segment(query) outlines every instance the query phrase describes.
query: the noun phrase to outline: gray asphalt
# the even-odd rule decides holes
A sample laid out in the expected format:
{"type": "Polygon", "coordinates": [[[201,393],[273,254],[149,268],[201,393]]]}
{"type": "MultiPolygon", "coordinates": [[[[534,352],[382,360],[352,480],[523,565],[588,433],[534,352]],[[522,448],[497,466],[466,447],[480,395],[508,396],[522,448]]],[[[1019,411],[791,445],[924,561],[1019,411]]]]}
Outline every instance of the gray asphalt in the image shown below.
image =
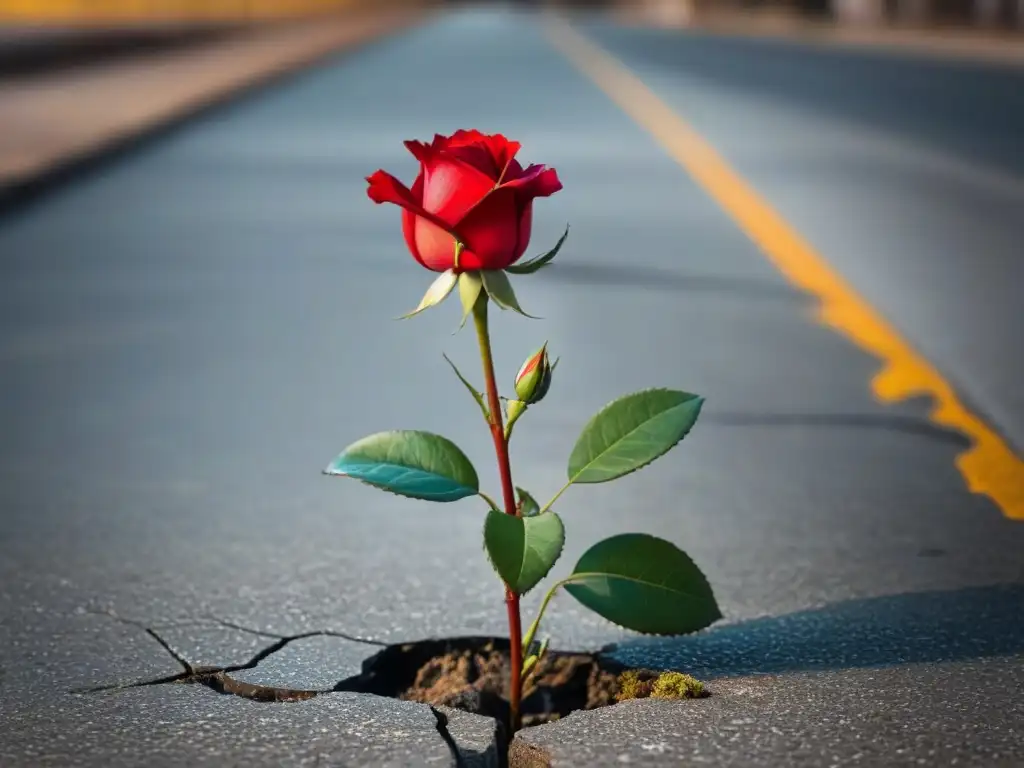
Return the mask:
{"type": "Polygon", "coordinates": [[[1024,374],[1024,346],[1016,335],[1020,324],[1019,289],[1024,283],[1024,261],[1020,258],[1024,227],[1018,214],[1024,204],[1024,75],[1020,67],[948,62],[911,56],[809,48],[772,40],[744,40],[652,30],[621,30],[602,24],[581,25],[621,59],[696,127],[863,294],[1012,441],[1020,453],[1024,448],[1024,392],[1017,383],[1024,374]]]}
{"type": "MultiPolygon", "coordinates": [[[[883,408],[868,393],[876,362],[812,320],[812,302],[791,288],[696,184],[547,42],[534,19],[497,10],[468,10],[357,51],[206,116],[0,219],[0,745],[3,765],[188,765],[225,759],[270,764],[431,764],[451,758],[427,708],[335,694],[299,704],[255,704],[191,685],[82,696],[70,689],[172,675],[182,668],[141,627],[152,627],[192,664],[244,664],[267,640],[216,621],[284,635],[327,628],[387,642],[505,631],[500,591],[481,550],[482,509],[468,501],[442,507],[404,500],[318,473],[342,447],[369,432],[404,427],[443,432],[473,456],[485,486],[497,487],[480,418],[441,358],[442,350],[475,373],[472,337],[457,335],[454,304],[401,323],[431,280],[404,252],[397,211],[368,202],[363,177],[380,166],[408,180],[416,168],[400,142],[472,126],[521,140],[524,160],[556,166],[566,189],[536,206],[532,253],[552,245],[568,220],[573,231],[556,267],[516,283],[522,304],[544,322],[503,314],[494,321],[497,362],[509,385],[520,361],[546,339],[562,363],[548,399],[520,423],[513,452],[516,481],[542,498],[558,489],[578,428],[610,398],[644,386],[677,386],[709,397],[701,423],[670,457],[616,484],[570,491],[558,505],[569,533],[559,575],[597,538],[632,529],[676,540],[705,570],[727,618],[697,637],[656,641],[617,630],[562,596],[546,622],[555,647],[598,648],[610,643],[626,661],[699,673],[719,695],[648,712],[649,702],[571,717],[527,733],[562,765],[678,764],[680,755],[715,765],[1024,764],[1019,691],[1024,683],[1024,527],[966,488],[953,463],[964,439],[926,426],[922,400],[883,408]]],[[[579,27],[616,53],[702,132],[1015,443],[1024,438],[1019,382],[1020,190],[1023,186],[1021,73],[637,30],[587,20],[579,27]],[[925,71],[947,84],[919,89],[925,71]]],[[[240,676],[256,683],[321,687],[354,673],[373,646],[322,637],[289,646],[240,676]]],[[[487,725],[467,717],[453,732],[470,753],[486,753],[487,725]]]]}

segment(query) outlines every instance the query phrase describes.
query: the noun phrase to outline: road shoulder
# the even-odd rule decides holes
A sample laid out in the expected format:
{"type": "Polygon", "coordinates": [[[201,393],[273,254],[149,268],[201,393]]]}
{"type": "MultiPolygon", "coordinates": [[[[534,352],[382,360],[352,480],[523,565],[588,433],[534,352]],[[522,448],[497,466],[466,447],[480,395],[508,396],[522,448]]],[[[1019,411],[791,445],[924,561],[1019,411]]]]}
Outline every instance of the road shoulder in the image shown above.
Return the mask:
{"type": "Polygon", "coordinates": [[[298,22],[262,27],[219,39],[152,53],[148,57],[99,63],[70,72],[61,69],[48,74],[0,79],[0,123],[5,126],[0,138],[0,203],[23,196],[64,172],[164,126],[183,119],[208,106],[313,63],[326,56],[401,29],[422,18],[423,11],[410,7],[383,12],[360,10],[298,22]]]}

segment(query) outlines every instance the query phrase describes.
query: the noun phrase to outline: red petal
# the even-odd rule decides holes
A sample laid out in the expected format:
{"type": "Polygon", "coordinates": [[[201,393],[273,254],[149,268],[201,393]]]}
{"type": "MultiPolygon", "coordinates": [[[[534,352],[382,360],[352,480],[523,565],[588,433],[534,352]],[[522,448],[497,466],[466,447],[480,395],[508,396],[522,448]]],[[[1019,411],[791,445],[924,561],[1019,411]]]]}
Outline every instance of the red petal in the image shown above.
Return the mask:
{"type": "Polygon", "coordinates": [[[514,254],[513,263],[519,260],[523,255],[527,249],[530,240],[532,228],[532,201],[529,201],[521,210],[518,228],[517,245],[514,254]]]}
{"type": "Polygon", "coordinates": [[[503,269],[513,262],[518,244],[520,224],[519,208],[514,190],[499,188],[476,206],[458,225],[457,231],[466,248],[460,258],[460,267],[467,269],[503,269]]]}
{"type": "Polygon", "coordinates": [[[522,146],[517,142],[507,140],[504,136],[500,134],[486,137],[486,144],[496,164],[501,169],[502,175],[507,174],[507,170],[522,146]]]}
{"type": "Polygon", "coordinates": [[[465,131],[458,131],[451,137],[439,134],[435,134],[431,146],[434,149],[439,151],[447,148],[455,136],[466,133],[465,131]]]}
{"type": "Polygon", "coordinates": [[[414,214],[423,218],[446,230],[450,231],[449,225],[437,216],[426,211],[417,197],[395,177],[382,170],[378,170],[366,179],[369,184],[367,191],[368,196],[376,203],[390,203],[395,204],[414,214]]]}
{"type": "Polygon", "coordinates": [[[486,147],[479,145],[467,145],[463,146],[449,146],[444,151],[445,155],[455,157],[478,170],[489,178],[492,186],[496,185],[501,172],[501,167],[497,165],[486,147]]]}
{"type": "Polygon", "coordinates": [[[404,207],[408,206],[414,208],[420,206],[411,191],[401,182],[390,174],[380,169],[365,179],[369,185],[367,191],[368,196],[376,203],[390,202],[404,207]]]}
{"type": "Polygon", "coordinates": [[[495,180],[463,160],[419,142],[410,141],[405,144],[410,151],[422,164],[424,179],[422,205],[424,209],[434,215],[449,228],[457,222],[483,198],[491,192],[495,185],[495,180]]]}
{"type": "Polygon", "coordinates": [[[458,130],[450,137],[435,136],[434,145],[437,149],[462,157],[463,156],[478,158],[473,164],[484,172],[489,172],[494,180],[500,179],[522,146],[518,142],[510,141],[502,134],[484,134],[477,130],[458,130]],[[484,151],[491,161],[485,166],[480,164],[484,151]]]}
{"type": "MultiPolygon", "coordinates": [[[[403,233],[408,248],[416,261],[425,267],[426,265],[420,255],[416,244],[415,233],[416,222],[418,218],[413,212],[407,209],[403,209],[402,216],[403,233]]],[[[423,176],[421,172],[417,177],[410,192],[415,199],[421,199],[423,186],[423,176]]]]}
{"type": "Polygon", "coordinates": [[[502,179],[503,184],[519,178],[523,175],[524,171],[518,160],[512,159],[506,169],[502,179]]]}
{"type": "Polygon", "coordinates": [[[516,376],[515,381],[518,384],[520,380],[535,370],[538,366],[543,356],[542,352],[536,353],[525,362],[516,376]]]}
{"type": "Polygon", "coordinates": [[[492,156],[483,141],[484,136],[477,131],[471,131],[459,130],[451,137],[435,134],[431,147],[436,152],[445,152],[461,159],[487,175],[495,181],[498,177],[502,168],[496,166],[492,156]]]}
{"type": "Polygon", "coordinates": [[[515,190],[521,203],[525,203],[538,197],[547,197],[562,189],[562,185],[555,170],[541,165],[531,165],[518,177],[503,184],[501,188],[510,188],[515,190]]]}
{"type": "MultiPolygon", "coordinates": [[[[456,131],[449,137],[439,137],[443,140],[445,148],[451,145],[463,145],[477,143],[485,143],[487,139],[486,135],[475,129],[461,129],[456,131]]],[[[434,137],[436,142],[438,137],[434,137]]]]}
{"type": "MultiPolygon", "coordinates": [[[[434,271],[444,271],[454,266],[455,238],[451,234],[422,218],[416,217],[414,224],[414,238],[420,263],[434,271]]],[[[460,266],[463,261],[460,257],[460,266]]]]}

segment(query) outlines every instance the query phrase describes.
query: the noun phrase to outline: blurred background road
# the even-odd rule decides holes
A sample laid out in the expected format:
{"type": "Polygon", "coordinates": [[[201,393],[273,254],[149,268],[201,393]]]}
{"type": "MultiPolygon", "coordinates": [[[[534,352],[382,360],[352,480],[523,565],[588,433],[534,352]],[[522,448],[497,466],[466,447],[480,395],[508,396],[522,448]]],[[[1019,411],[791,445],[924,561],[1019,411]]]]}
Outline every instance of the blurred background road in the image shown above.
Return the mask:
{"type": "MultiPolygon", "coordinates": [[[[557,576],[599,537],[636,529],[677,541],[707,572],[727,619],[692,639],[635,639],[559,597],[547,625],[556,647],[604,647],[631,664],[678,668],[709,680],[713,699],[632,719],[622,707],[530,732],[564,764],[861,765],[1024,765],[1024,415],[1021,289],[1024,285],[1024,78],[1020,2],[602,3],[110,2],[0,2],[0,371],[0,664],[1,764],[156,764],[212,759],[225,743],[194,732],[195,719],[239,716],[209,690],[150,688],[146,699],[70,697],[68,688],[175,672],[146,634],[93,614],[110,611],[162,629],[196,663],[233,664],[250,653],[244,633],[186,623],[205,615],[284,635],[328,627],[389,642],[505,630],[500,592],[480,547],[481,510],[470,504],[426,506],[318,474],[341,448],[369,432],[402,427],[442,432],[464,447],[491,489],[497,484],[484,431],[440,354],[475,372],[473,346],[448,304],[400,324],[430,282],[405,253],[397,211],[368,201],[363,177],[381,167],[410,182],[417,168],[401,141],[471,127],[521,140],[523,160],[556,166],[566,188],[535,206],[532,254],[548,249],[569,221],[573,230],[556,266],[515,283],[524,308],[544,322],[503,314],[494,320],[497,363],[508,387],[521,360],[546,339],[563,360],[549,397],[523,420],[513,448],[516,481],[540,497],[558,490],[578,428],[609,399],[644,386],[679,386],[708,396],[701,422],[674,455],[612,486],[570,491],[559,505],[570,535],[557,576]]],[[[276,685],[329,685],[356,670],[367,648],[324,643],[269,665],[276,685]]],[[[260,760],[290,764],[271,727],[244,743],[226,727],[214,734],[241,754],[266,741],[260,760]]],[[[273,710],[279,726],[306,717],[298,704],[273,710]]]]}

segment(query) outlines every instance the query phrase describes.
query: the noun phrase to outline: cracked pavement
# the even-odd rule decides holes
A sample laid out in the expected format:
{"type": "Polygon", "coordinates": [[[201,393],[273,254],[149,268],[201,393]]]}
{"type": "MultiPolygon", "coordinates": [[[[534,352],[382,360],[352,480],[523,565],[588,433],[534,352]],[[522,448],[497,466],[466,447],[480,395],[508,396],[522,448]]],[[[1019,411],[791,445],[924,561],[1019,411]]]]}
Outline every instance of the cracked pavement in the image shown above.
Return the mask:
{"type": "MultiPolygon", "coordinates": [[[[567,526],[566,550],[552,576],[564,575],[591,542],[631,529],[675,540],[705,569],[727,618],[695,637],[656,641],[622,632],[560,595],[545,625],[555,648],[601,649],[629,663],[683,669],[707,680],[713,697],[676,705],[642,701],[569,717],[523,734],[559,765],[680,764],[779,766],[932,764],[1019,765],[1024,759],[1020,690],[1024,653],[1024,527],[966,488],[954,465],[964,439],[929,424],[924,399],[882,407],[866,386],[879,364],[815,322],[812,302],[791,288],[692,180],[550,46],[533,19],[499,10],[464,10],[324,64],[203,116],[25,205],[0,212],[0,765],[456,765],[446,731],[470,764],[496,764],[493,722],[450,711],[445,729],[428,706],[342,692],[272,703],[216,692],[227,678],[249,693],[278,689],[325,691],[356,672],[378,643],[505,631],[504,602],[481,548],[482,509],[470,502],[431,507],[319,474],[345,444],[382,428],[420,428],[449,435],[473,458],[485,486],[497,487],[487,433],[441,357],[446,351],[464,372],[475,371],[471,338],[452,335],[458,314],[448,305],[399,324],[430,281],[404,254],[397,213],[370,205],[362,178],[380,166],[408,180],[416,167],[400,142],[468,126],[504,132],[524,144],[524,159],[556,166],[566,189],[536,208],[533,254],[573,227],[559,264],[516,285],[523,308],[546,318],[543,327],[505,313],[493,321],[497,362],[508,387],[521,361],[546,338],[563,361],[543,408],[531,409],[512,447],[516,482],[541,499],[557,490],[578,428],[614,396],[650,385],[680,386],[709,397],[701,422],[672,456],[616,484],[567,492],[557,507],[567,526]]],[[[838,87],[801,112],[783,92],[766,101],[694,67],[714,52],[731,51],[767,79],[782,56],[794,88],[858,74],[857,56],[621,30],[599,21],[586,28],[695,120],[819,246],[1020,445],[1018,306],[1020,218],[995,186],[972,198],[970,182],[878,149],[877,133],[892,132],[1011,176],[1023,168],[1012,144],[985,141],[983,127],[956,124],[933,142],[928,125],[900,119],[905,103],[876,88],[871,141],[863,141],[838,87]],[[975,242],[976,262],[959,258],[975,242]]],[[[922,96],[941,119],[944,93],[922,96]]],[[[1016,101],[999,105],[1014,126],[1016,101]]]]}
{"type": "Polygon", "coordinates": [[[381,647],[387,644],[368,640],[329,630],[308,632],[287,636],[251,629],[231,622],[210,619],[215,626],[262,638],[273,639],[244,662],[219,666],[194,663],[173,647],[158,630],[137,621],[124,619],[108,612],[109,617],[144,631],[182,667],[180,674],[141,680],[130,683],[116,683],[80,689],[74,693],[91,693],[170,684],[199,684],[217,692],[257,701],[304,701],[323,693],[329,693],[333,689],[299,689],[290,687],[263,685],[237,679],[232,674],[256,669],[261,663],[285,649],[293,643],[314,638],[337,638],[360,644],[381,647]]]}
{"type": "MultiPolygon", "coordinates": [[[[242,679],[239,674],[255,670],[293,645],[318,637],[357,646],[362,654],[381,643],[327,630],[280,636],[214,618],[175,622],[159,629],[112,613],[80,611],[79,618],[101,617],[148,639],[153,646],[145,650],[120,633],[115,642],[101,626],[76,626],[76,637],[95,653],[91,674],[97,674],[103,663],[118,665],[117,674],[123,675],[134,665],[153,676],[68,689],[54,713],[45,696],[36,707],[26,706],[30,687],[41,678],[64,673],[70,681],[85,658],[65,653],[67,668],[61,669],[46,651],[23,675],[0,679],[6,701],[15,700],[16,706],[0,707],[7,735],[0,749],[0,757],[39,764],[80,765],[240,765],[284,760],[294,765],[453,765],[459,768],[481,768],[500,765],[498,749],[503,742],[492,720],[459,711],[334,690],[337,683],[317,689],[253,683],[242,679]],[[231,632],[236,643],[240,636],[259,639],[262,646],[242,662],[212,666],[197,664],[164,637],[172,632],[213,627],[231,632]],[[178,691],[199,688],[222,695],[216,699],[242,699],[247,705],[278,704],[262,713],[178,691]],[[43,744],[36,743],[37,734],[56,713],[62,732],[43,744]],[[172,674],[151,655],[154,647],[179,670],[172,674]],[[308,705],[300,709],[286,706],[297,701],[308,705]]],[[[338,645],[330,649],[329,664],[318,668],[321,674],[332,668],[346,677],[359,671],[359,654],[338,645]]],[[[58,638],[59,648],[66,649],[65,638],[58,638]]]]}

